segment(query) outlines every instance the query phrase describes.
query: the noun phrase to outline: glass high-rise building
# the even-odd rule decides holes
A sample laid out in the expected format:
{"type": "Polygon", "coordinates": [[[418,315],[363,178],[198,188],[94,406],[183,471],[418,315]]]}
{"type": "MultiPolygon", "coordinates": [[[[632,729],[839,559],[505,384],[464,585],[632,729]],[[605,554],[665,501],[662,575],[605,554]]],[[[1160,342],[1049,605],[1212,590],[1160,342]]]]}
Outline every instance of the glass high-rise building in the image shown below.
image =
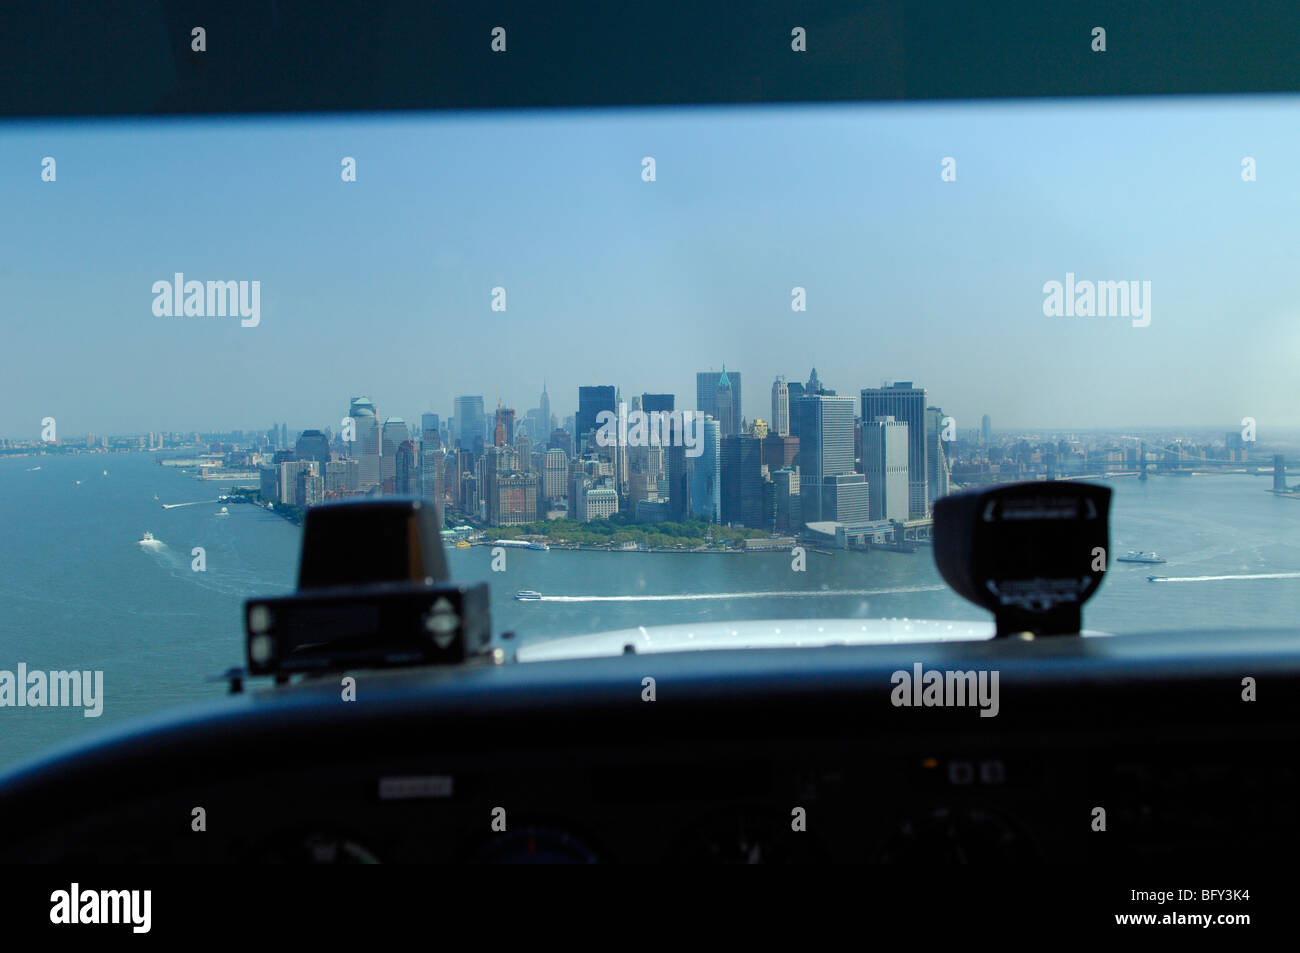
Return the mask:
{"type": "Polygon", "coordinates": [[[736,434],[721,439],[722,479],[722,523],[753,529],[769,529],[763,506],[762,448],[760,438],[750,435],[736,434]]]}
{"type": "Polygon", "coordinates": [[[911,381],[901,381],[882,388],[864,388],[861,392],[861,420],[868,421],[884,416],[890,416],[908,425],[909,518],[924,518],[928,510],[926,429],[925,423],[926,393],[924,388],[914,387],[911,381]]]}
{"type": "Polygon", "coordinates": [[[792,403],[792,417],[797,416],[799,424],[799,440],[800,492],[803,518],[806,522],[837,520],[833,506],[825,506],[823,496],[825,478],[854,473],[854,402],[851,397],[829,396],[804,396],[792,403]]]}
{"type": "Polygon", "coordinates": [[[365,493],[381,484],[381,469],[380,462],[381,452],[379,427],[376,410],[372,402],[366,396],[352,398],[349,412],[354,424],[353,452],[359,461],[358,482],[358,491],[365,493]]]}
{"type": "MultiPolygon", "coordinates": [[[[694,516],[716,524],[722,522],[722,468],[720,426],[717,420],[706,416],[699,425],[702,429],[702,451],[699,457],[688,458],[690,471],[690,508],[694,516]]],[[[670,457],[674,450],[668,448],[670,457]]]]}
{"type": "Polygon", "coordinates": [[[454,413],[456,436],[463,450],[474,452],[476,447],[476,439],[480,440],[485,437],[485,418],[484,401],[482,395],[466,395],[455,398],[454,405],[454,413]]]}
{"type": "Polygon", "coordinates": [[[723,371],[696,372],[696,409],[718,420],[722,436],[740,433],[742,428],[743,410],[742,376],[740,371],[725,371],[725,364],[723,371]],[[725,401],[727,405],[726,418],[720,408],[720,401],[725,401]],[[725,376],[727,384],[725,397],[720,386],[725,376]]]}
{"type": "Polygon", "coordinates": [[[575,443],[580,452],[590,431],[597,429],[597,417],[601,412],[606,411],[617,414],[615,387],[611,385],[579,386],[579,407],[575,416],[576,438],[575,443]]]}
{"type": "Polygon", "coordinates": [[[409,430],[403,418],[397,417],[390,417],[383,423],[381,443],[380,468],[382,493],[397,493],[396,476],[396,461],[398,447],[410,440],[409,430]]]}

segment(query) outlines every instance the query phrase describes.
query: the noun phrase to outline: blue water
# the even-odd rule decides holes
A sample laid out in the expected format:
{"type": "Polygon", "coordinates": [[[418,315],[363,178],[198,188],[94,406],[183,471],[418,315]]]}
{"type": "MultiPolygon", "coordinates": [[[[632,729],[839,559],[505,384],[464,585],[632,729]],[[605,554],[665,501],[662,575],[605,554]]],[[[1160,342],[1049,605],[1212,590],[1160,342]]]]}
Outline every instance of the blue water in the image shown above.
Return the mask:
{"type": "MultiPolygon", "coordinates": [[[[102,717],[87,720],[78,709],[0,708],[0,766],[40,751],[50,744],[136,715],[223,693],[225,685],[204,679],[243,662],[242,605],[246,597],[291,591],[297,569],[300,528],[251,505],[229,505],[229,515],[218,516],[220,484],[200,482],[142,453],[0,459],[0,669],[103,669],[106,698],[102,717]],[[206,572],[192,572],[192,548],[206,551],[206,572]],[[137,543],[147,529],[161,542],[154,548],[137,543]],[[159,503],[192,502],[197,504],[164,510],[159,503]]],[[[874,553],[807,554],[807,572],[793,572],[789,554],[661,554],[507,550],[505,572],[491,572],[491,551],[479,547],[448,552],[453,577],[490,583],[494,631],[514,630],[521,642],[640,625],[731,619],[829,617],[981,618],[981,613],[943,587],[927,548],[914,554],[874,553]],[[542,602],[516,602],[516,589],[537,589],[549,597],[542,602]]],[[[1170,560],[1165,566],[1115,564],[1085,614],[1088,627],[1112,632],[1296,625],[1300,609],[1300,502],[1268,495],[1269,478],[1236,475],[1113,481],[1112,550],[1157,550],[1170,560]],[[1200,580],[1195,577],[1296,572],[1297,578],[1200,580]],[[1148,584],[1151,574],[1194,579],[1184,583],[1148,584]]]]}

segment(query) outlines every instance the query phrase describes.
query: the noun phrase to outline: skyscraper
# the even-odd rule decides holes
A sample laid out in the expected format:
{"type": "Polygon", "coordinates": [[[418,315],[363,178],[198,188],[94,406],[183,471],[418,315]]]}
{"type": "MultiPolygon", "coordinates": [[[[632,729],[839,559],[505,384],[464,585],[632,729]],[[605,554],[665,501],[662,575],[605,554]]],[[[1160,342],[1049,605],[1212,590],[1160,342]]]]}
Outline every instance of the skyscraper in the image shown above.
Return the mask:
{"type": "Polygon", "coordinates": [[[475,440],[485,438],[485,417],[483,396],[477,395],[458,396],[454,402],[454,412],[456,435],[462,448],[471,452],[475,450],[475,440]]]}
{"type": "Polygon", "coordinates": [[[498,447],[513,445],[515,436],[515,410],[498,405],[495,415],[493,438],[493,445],[498,447]]]}
{"type": "Polygon", "coordinates": [[[771,431],[778,436],[784,437],[790,434],[790,420],[789,389],[783,376],[777,376],[772,388],[771,431]]]}
{"type": "MultiPolygon", "coordinates": [[[[711,417],[704,417],[702,427],[702,451],[700,455],[690,460],[690,506],[692,515],[713,523],[722,523],[722,471],[721,442],[719,422],[711,417]]],[[[670,446],[669,451],[670,460],[673,451],[670,446]]]]}
{"type": "Polygon", "coordinates": [[[403,418],[399,417],[390,417],[383,423],[381,443],[380,468],[382,492],[390,494],[397,492],[396,483],[396,463],[397,449],[401,444],[410,440],[409,430],[403,418]]]}
{"type": "Polygon", "coordinates": [[[641,400],[641,408],[645,413],[658,412],[670,412],[674,410],[674,394],[657,394],[643,393],[641,400]]]}
{"type": "Polygon", "coordinates": [[[362,396],[352,398],[349,413],[355,428],[353,445],[359,462],[358,491],[365,493],[380,485],[381,479],[380,456],[380,436],[377,415],[374,405],[368,398],[362,396]]]}
{"type": "Polygon", "coordinates": [[[913,387],[912,381],[901,381],[881,388],[864,388],[861,392],[861,419],[867,421],[883,416],[890,416],[908,425],[909,452],[908,456],[909,502],[909,518],[924,518],[928,509],[926,434],[925,421],[926,395],[925,388],[913,387]]]}
{"type": "Polygon", "coordinates": [[[545,439],[552,429],[551,418],[552,414],[548,392],[544,381],[543,390],[540,396],[538,405],[540,426],[535,434],[535,438],[540,441],[545,439]]]}
{"type": "Polygon", "coordinates": [[[797,415],[799,423],[799,439],[800,491],[803,519],[807,522],[835,520],[834,506],[824,506],[823,493],[826,478],[854,473],[853,434],[854,410],[852,397],[826,396],[803,396],[793,403],[792,416],[797,415]]]}
{"type": "Polygon", "coordinates": [[[722,523],[754,529],[769,529],[764,515],[761,441],[757,436],[738,434],[721,438],[722,501],[722,523]]]}
{"type": "Polygon", "coordinates": [[[927,407],[926,412],[927,501],[931,506],[936,499],[948,495],[950,471],[948,456],[943,437],[945,415],[940,407],[927,407]]]}
{"type": "Polygon", "coordinates": [[[589,433],[597,428],[597,415],[604,411],[617,414],[615,387],[611,385],[579,386],[579,404],[575,420],[575,444],[580,453],[589,433]]]}
{"type": "Polygon", "coordinates": [[[395,449],[395,493],[403,495],[415,495],[419,493],[420,474],[416,464],[416,454],[415,445],[412,440],[408,439],[398,445],[395,449]]]}
{"type": "Polygon", "coordinates": [[[743,415],[743,408],[741,371],[725,371],[725,365],[722,372],[709,371],[696,373],[696,406],[698,410],[718,420],[722,436],[741,432],[741,422],[743,415]],[[719,410],[719,385],[724,373],[727,379],[730,410],[727,421],[723,419],[719,410]]]}
{"type": "Polygon", "coordinates": [[[330,459],[330,451],[328,438],[319,430],[304,430],[295,443],[295,456],[300,460],[316,460],[320,465],[320,473],[324,473],[325,465],[330,459]]]}
{"type": "Polygon", "coordinates": [[[906,520],[909,516],[910,496],[908,481],[908,425],[896,420],[890,415],[862,422],[863,471],[869,487],[870,519],[906,520]]]}
{"type": "Polygon", "coordinates": [[[981,422],[981,434],[983,443],[986,445],[991,442],[991,418],[989,414],[983,414],[981,422]]]}

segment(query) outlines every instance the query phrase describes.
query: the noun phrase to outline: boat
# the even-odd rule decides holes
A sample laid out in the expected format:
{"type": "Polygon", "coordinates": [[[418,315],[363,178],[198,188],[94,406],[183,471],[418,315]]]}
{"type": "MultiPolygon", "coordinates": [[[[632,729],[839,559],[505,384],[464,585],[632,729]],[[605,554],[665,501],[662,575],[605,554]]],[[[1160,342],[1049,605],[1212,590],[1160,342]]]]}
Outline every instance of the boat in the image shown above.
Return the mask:
{"type": "Polygon", "coordinates": [[[536,601],[542,599],[542,593],[532,590],[518,590],[515,594],[515,599],[522,601],[536,601]]]}
{"type": "Polygon", "coordinates": [[[460,549],[467,549],[471,548],[471,544],[467,541],[463,540],[458,540],[455,544],[455,548],[460,549]]]}
{"type": "Polygon", "coordinates": [[[220,510],[216,515],[220,516],[224,516],[229,515],[229,511],[226,506],[222,506],[220,510]]]}
{"type": "Polygon", "coordinates": [[[1154,552],[1130,551],[1126,555],[1115,558],[1117,562],[1152,564],[1162,564],[1168,561],[1154,552]]]}
{"type": "Polygon", "coordinates": [[[141,545],[152,543],[156,541],[153,535],[150,531],[144,531],[142,538],[138,541],[141,545]]]}
{"type": "Polygon", "coordinates": [[[532,550],[549,551],[550,547],[547,543],[539,541],[532,541],[528,543],[528,548],[532,550]]]}

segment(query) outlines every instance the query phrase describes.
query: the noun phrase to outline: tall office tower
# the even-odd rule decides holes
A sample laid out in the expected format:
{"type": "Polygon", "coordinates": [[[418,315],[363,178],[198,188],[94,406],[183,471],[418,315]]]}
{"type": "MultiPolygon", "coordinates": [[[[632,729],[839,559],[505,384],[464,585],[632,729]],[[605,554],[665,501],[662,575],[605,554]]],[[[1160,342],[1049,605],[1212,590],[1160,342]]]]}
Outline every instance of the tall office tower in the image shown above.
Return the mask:
{"type": "Polygon", "coordinates": [[[477,466],[477,474],[479,481],[480,499],[484,507],[484,517],[490,521],[495,520],[499,507],[499,487],[498,476],[507,473],[509,469],[509,462],[504,448],[494,446],[485,449],[484,453],[477,466]]]}
{"type": "Polygon", "coordinates": [[[456,432],[456,439],[460,441],[460,446],[467,451],[476,452],[476,441],[485,438],[485,414],[483,397],[479,395],[468,395],[454,398],[454,416],[456,432]]]}
{"type": "Polygon", "coordinates": [[[852,397],[826,396],[803,396],[792,404],[792,419],[798,418],[800,448],[799,452],[801,505],[805,522],[836,521],[835,507],[824,505],[823,495],[826,478],[854,472],[853,435],[854,407],[852,397]]]}
{"type": "Polygon", "coordinates": [[[495,411],[492,445],[496,447],[500,447],[512,445],[515,437],[515,412],[513,408],[506,408],[499,405],[495,411]]]}
{"type": "Polygon", "coordinates": [[[380,461],[381,453],[379,428],[376,410],[372,402],[366,396],[352,398],[349,414],[354,423],[354,434],[353,451],[359,462],[359,491],[363,493],[381,485],[381,472],[380,461]]]}
{"type": "Polygon", "coordinates": [[[674,410],[674,394],[658,394],[642,393],[641,398],[641,408],[645,413],[658,412],[670,412],[674,410]]]}
{"type": "Polygon", "coordinates": [[[981,422],[981,432],[982,442],[987,446],[991,441],[991,436],[992,432],[991,423],[991,418],[989,414],[983,414],[981,422]]]}
{"type": "Polygon", "coordinates": [[[410,434],[404,419],[399,417],[390,417],[382,424],[380,468],[382,492],[387,494],[396,493],[396,455],[398,446],[410,439],[410,434]]]}
{"type": "MultiPolygon", "coordinates": [[[[722,444],[719,421],[706,416],[699,425],[702,436],[702,448],[699,457],[688,458],[690,471],[689,492],[691,516],[713,523],[723,522],[723,475],[722,444]]],[[[668,451],[670,459],[674,449],[670,447],[668,451]]]]}
{"type": "Polygon", "coordinates": [[[693,511],[691,504],[689,467],[680,419],[672,419],[670,428],[671,438],[667,450],[668,520],[674,522],[685,522],[691,518],[693,511]]]}
{"type": "Polygon", "coordinates": [[[927,502],[931,507],[935,500],[948,495],[950,470],[947,451],[943,437],[945,415],[940,407],[927,407],[926,412],[927,488],[927,502]]]}
{"type": "Polygon", "coordinates": [[[774,490],[774,528],[781,533],[797,532],[801,526],[799,472],[793,468],[782,468],[769,471],[774,490]]]}
{"type": "Polygon", "coordinates": [[[1273,490],[1276,492],[1284,492],[1287,490],[1286,481],[1286,468],[1284,456],[1276,453],[1273,457],[1273,490]]]}
{"type": "Polygon", "coordinates": [[[463,454],[458,450],[454,448],[446,452],[442,478],[443,496],[448,506],[454,509],[459,509],[461,505],[461,487],[463,454]]]}
{"type": "Polygon", "coordinates": [[[444,492],[445,454],[439,442],[427,438],[437,431],[426,431],[420,446],[420,493],[424,498],[436,501],[441,508],[444,502],[444,492]]]}
{"type": "Polygon", "coordinates": [[[915,387],[909,380],[878,388],[864,388],[861,392],[861,419],[867,421],[883,416],[891,416],[908,425],[909,443],[908,467],[909,473],[909,518],[925,518],[928,509],[926,428],[925,423],[926,393],[925,388],[915,387]]]}
{"type": "Polygon", "coordinates": [[[772,388],[772,403],[770,427],[773,434],[783,437],[790,434],[790,421],[789,388],[783,376],[777,376],[772,388]]]}
{"type": "Polygon", "coordinates": [[[740,433],[739,416],[736,412],[735,402],[730,380],[724,365],[718,382],[714,405],[716,409],[716,416],[719,422],[722,439],[740,433]]]}
{"type": "Polygon", "coordinates": [[[285,423],[281,423],[279,446],[283,449],[287,449],[289,445],[288,437],[287,424],[285,423]]]}
{"type": "Polygon", "coordinates": [[[606,411],[617,414],[615,387],[611,385],[579,386],[579,404],[575,420],[575,445],[578,453],[583,452],[588,442],[589,434],[598,428],[597,417],[601,412],[606,411]]]}
{"type": "Polygon", "coordinates": [[[572,437],[569,431],[558,428],[551,431],[548,443],[548,449],[562,449],[568,458],[574,456],[573,444],[572,437]]]}
{"type": "Polygon", "coordinates": [[[419,491],[419,470],[416,463],[416,449],[413,441],[408,439],[400,443],[395,449],[394,476],[394,492],[401,495],[416,495],[419,491]]]}
{"type": "Polygon", "coordinates": [[[515,440],[514,449],[517,457],[516,468],[524,473],[533,471],[532,450],[532,443],[526,435],[521,433],[515,440]]]}
{"type": "Polygon", "coordinates": [[[743,414],[741,371],[726,372],[725,365],[723,371],[696,372],[696,408],[705,414],[713,417],[719,422],[720,430],[723,436],[741,432],[741,421],[743,414]],[[730,411],[727,419],[723,419],[719,410],[720,382],[725,374],[728,383],[730,411]]]}
{"type": "Polygon", "coordinates": [[[552,414],[549,397],[544,380],[543,390],[540,396],[538,408],[539,412],[538,417],[539,423],[534,435],[535,442],[539,442],[547,438],[552,428],[552,414]]]}
{"type": "Polygon", "coordinates": [[[769,529],[764,513],[763,500],[763,475],[761,457],[761,441],[757,436],[738,434],[721,438],[722,515],[721,521],[725,524],[753,529],[769,529]]]}
{"type": "Polygon", "coordinates": [[[324,473],[324,465],[330,461],[329,439],[320,430],[305,430],[299,437],[295,445],[295,455],[300,460],[316,460],[320,465],[320,472],[324,473]]]}
{"type": "Polygon", "coordinates": [[[798,416],[795,410],[795,402],[806,394],[804,386],[801,382],[789,381],[786,385],[789,409],[789,435],[797,437],[799,432],[798,428],[799,424],[798,416]]]}
{"type": "Polygon", "coordinates": [[[544,468],[544,498],[549,501],[564,497],[567,493],[568,473],[568,454],[563,448],[551,448],[546,451],[544,468]]]}
{"type": "Polygon", "coordinates": [[[435,413],[423,413],[421,416],[421,435],[431,432],[438,436],[441,425],[440,416],[435,413]]]}
{"type": "Polygon", "coordinates": [[[908,452],[908,426],[889,415],[862,422],[863,469],[869,488],[870,518],[874,520],[886,519],[904,521],[909,517],[908,452]]]}

